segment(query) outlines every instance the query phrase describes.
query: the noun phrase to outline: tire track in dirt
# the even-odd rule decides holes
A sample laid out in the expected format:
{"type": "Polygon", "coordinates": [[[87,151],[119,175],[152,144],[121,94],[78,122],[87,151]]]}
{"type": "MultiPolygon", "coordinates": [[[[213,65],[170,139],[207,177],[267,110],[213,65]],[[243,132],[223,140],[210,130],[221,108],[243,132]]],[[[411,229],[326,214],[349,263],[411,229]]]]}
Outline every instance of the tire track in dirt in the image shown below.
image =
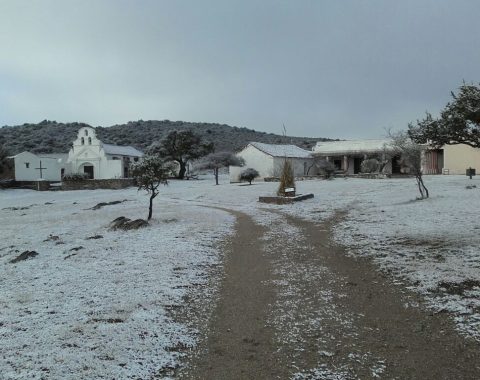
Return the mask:
{"type": "Polygon", "coordinates": [[[263,227],[256,224],[245,214],[225,209],[237,217],[236,234],[228,243],[225,256],[224,275],[216,308],[208,326],[207,336],[179,377],[183,379],[390,379],[480,379],[480,350],[476,343],[459,336],[447,316],[429,312],[421,307],[412,307],[407,304],[422,304],[418,296],[391,284],[389,280],[376,270],[370,261],[347,256],[345,250],[332,240],[332,231],[342,215],[337,215],[319,225],[311,222],[273,212],[277,219],[263,227]]]}
{"type": "MultiPolygon", "coordinates": [[[[298,287],[301,291],[295,294],[296,302],[304,306],[297,319],[301,320],[303,315],[310,313],[303,326],[307,333],[302,353],[295,358],[297,365],[304,370],[296,379],[370,379],[374,378],[397,379],[480,379],[480,348],[476,342],[459,336],[450,318],[443,314],[434,314],[422,306],[422,300],[418,295],[392,284],[389,279],[376,270],[370,260],[351,257],[347,255],[344,248],[333,241],[331,232],[343,215],[338,214],[320,225],[289,216],[283,215],[290,228],[298,229],[305,248],[287,253],[292,267],[304,267],[303,278],[298,287]],[[315,330],[306,328],[309,321],[316,321],[318,329],[315,335],[307,335],[315,330]],[[322,271],[322,282],[312,274],[322,271]],[[326,293],[331,297],[321,297],[326,293]],[[419,305],[412,308],[411,304],[419,305]]],[[[298,276],[290,281],[300,280],[298,276]]]]}

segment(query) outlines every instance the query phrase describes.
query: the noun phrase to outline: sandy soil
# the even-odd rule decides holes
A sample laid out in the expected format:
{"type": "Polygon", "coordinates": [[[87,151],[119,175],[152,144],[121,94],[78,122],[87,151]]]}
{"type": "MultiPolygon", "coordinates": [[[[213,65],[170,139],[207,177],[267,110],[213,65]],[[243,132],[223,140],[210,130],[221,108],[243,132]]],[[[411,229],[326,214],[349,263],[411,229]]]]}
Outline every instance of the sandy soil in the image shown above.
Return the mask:
{"type": "Polygon", "coordinates": [[[247,215],[232,211],[237,217],[236,234],[227,245],[223,279],[217,305],[206,331],[206,337],[178,377],[189,379],[405,379],[480,379],[480,347],[473,341],[460,337],[455,331],[452,321],[445,314],[434,314],[426,310],[418,296],[392,284],[389,279],[377,271],[370,261],[347,256],[343,248],[331,240],[332,229],[342,216],[340,214],[320,225],[284,215],[286,227],[297,232],[297,238],[272,232],[276,226],[260,227],[247,215]]]}

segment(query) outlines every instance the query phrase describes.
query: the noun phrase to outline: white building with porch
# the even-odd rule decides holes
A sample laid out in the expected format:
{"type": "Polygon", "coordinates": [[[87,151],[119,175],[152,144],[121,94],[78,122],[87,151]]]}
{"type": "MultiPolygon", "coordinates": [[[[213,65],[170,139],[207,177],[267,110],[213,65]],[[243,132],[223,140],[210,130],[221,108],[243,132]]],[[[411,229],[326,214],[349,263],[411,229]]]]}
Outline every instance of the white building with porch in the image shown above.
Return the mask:
{"type": "MultiPolygon", "coordinates": [[[[338,171],[342,171],[348,175],[361,173],[361,164],[364,159],[375,158],[381,160],[385,160],[391,150],[390,145],[392,140],[388,139],[366,139],[364,140],[352,140],[317,142],[313,149],[313,155],[317,157],[323,158],[333,163],[338,171]]],[[[396,174],[400,174],[401,168],[399,158],[393,157],[386,165],[384,169],[384,173],[396,174]]]]}

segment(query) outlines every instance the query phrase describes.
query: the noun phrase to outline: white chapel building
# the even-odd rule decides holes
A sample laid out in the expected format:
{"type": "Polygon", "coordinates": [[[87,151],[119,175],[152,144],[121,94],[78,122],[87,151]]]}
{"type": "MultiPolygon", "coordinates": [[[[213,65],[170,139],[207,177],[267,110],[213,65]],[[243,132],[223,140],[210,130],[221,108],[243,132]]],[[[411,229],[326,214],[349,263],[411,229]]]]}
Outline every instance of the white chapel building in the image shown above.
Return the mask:
{"type": "Polygon", "coordinates": [[[76,140],[74,141],[68,154],[35,154],[28,152],[23,152],[12,157],[14,159],[15,171],[15,179],[18,181],[34,181],[40,179],[51,181],[60,181],[65,174],[86,174],[89,179],[104,179],[125,178],[129,177],[129,163],[138,161],[143,156],[142,152],[130,146],[119,146],[102,143],[96,136],[94,127],[82,127],[78,132],[76,140]]]}

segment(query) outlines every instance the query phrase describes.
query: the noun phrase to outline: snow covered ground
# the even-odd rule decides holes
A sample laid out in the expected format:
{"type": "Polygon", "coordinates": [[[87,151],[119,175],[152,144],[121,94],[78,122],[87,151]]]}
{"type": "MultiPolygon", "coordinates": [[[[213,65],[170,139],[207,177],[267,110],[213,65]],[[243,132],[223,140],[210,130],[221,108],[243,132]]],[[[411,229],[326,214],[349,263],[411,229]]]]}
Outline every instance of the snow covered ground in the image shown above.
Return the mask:
{"type": "Polygon", "coordinates": [[[477,214],[480,202],[480,177],[471,180],[464,176],[425,176],[425,182],[432,196],[426,200],[417,200],[418,192],[414,178],[386,179],[339,178],[330,181],[320,180],[297,181],[297,190],[301,193],[314,193],[316,198],[292,205],[276,206],[256,203],[257,196],[274,194],[278,184],[259,182],[251,186],[227,183],[225,177],[221,186],[209,188],[209,181],[192,182],[178,191],[171,188],[177,198],[188,199],[194,203],[221,205],[251,214],[259,224],[270,224],[271,215],[261,210],[267,208],[274,208],[301,218],[319,222],[331,216],[337,211],[346,211],[345,219],[337,226],[335,237],[338,242],[345,245],[353,255],[371,256],[380,269],[389,273],[399,282],[423,294],[434,312],[448,312],[453,316],[461,332],[480,341],[480,222],[477,214]]]}
{"type": "Polygon", "coordinates": [[[278,184],[261,182],[251,185],[228,184],[225,176],[218,187],[210,176],[198,181],[172,181],[155,200],[153,222],[146,229],[124,232],[107,230],[108,223],[117,217],[141,218],[146,216],[148,198],[136,189],[57,192],[38,192],[26,190],[0,190],[0,379],[71,379],[114,378],[131,379],[167,376],[170,368],[177,367],[183,348],[196,345],[198,322],[193,312],[189,323],[181,322],[172,311],[190,313],[188,296],[193,294],[208,311],[211,307],[218,278],[212,275],[223,260],[219,242],[234,231],[234,218],[226,212],[205,206],[230,208],[248,213],[259,223],[269,225],[273,217],[263,209],[273,208],[307,219],[321,222],[340,209],[348,213],[337,227],[335,239],[347,246],[352,255],[371,256],[380,269],[387,272],[400,283],[424,294],[434,312],[450,312],[462,333],[480,340],[480,223],[476,214],[480,200],[480,178],[471,180],[460,176],[427,176],[425,182],[431,193],[431,199],[416,202],[416,187],[413,179],[368,180],[359,179],[312,180],[297,182],[299,193],[313,192],[316,198],[293,205],[276,206],[257,203],[258,196],[273,194],[278,184]],[[13,264],[8,262],[26,250],[40,253],[35,258],[13,264]],[[91,210],[98,202],[126,200],[122,203],[91,210]]]}
{"type": "Polygon", "coordinates": [[[199,207],[181,207],[159,201],[154,210],[155,220],[150,227],[134,231],[111,231],[107,229],[109,222],[120,216],[135,218],[145,217],[147,197],[133,189],[117,191],[36,192],[25,190],[12,190],[0,192],[1,226],[0,239],[0,379],[147,379],[157,374],[166,375],[177,365],[183,348],[195,345],[197,337],[194,321],[189,325],[173,320],[171,310],[179,310],[189,313],[185,297],[192,288],[205,306],[211,301],[214,287],[208,286],[210,268],[221,263],[221,254],[216,243],[232,230],[234,219],[225,212],[199,207]],[[35,258],[13,264],[8,262],[26,250],[39,252],[35,258]],[[125,199],[124,203],[91,210],[97,203],[125,199]],[[27,209],[6,209],[11,207],[27,209]]]}

